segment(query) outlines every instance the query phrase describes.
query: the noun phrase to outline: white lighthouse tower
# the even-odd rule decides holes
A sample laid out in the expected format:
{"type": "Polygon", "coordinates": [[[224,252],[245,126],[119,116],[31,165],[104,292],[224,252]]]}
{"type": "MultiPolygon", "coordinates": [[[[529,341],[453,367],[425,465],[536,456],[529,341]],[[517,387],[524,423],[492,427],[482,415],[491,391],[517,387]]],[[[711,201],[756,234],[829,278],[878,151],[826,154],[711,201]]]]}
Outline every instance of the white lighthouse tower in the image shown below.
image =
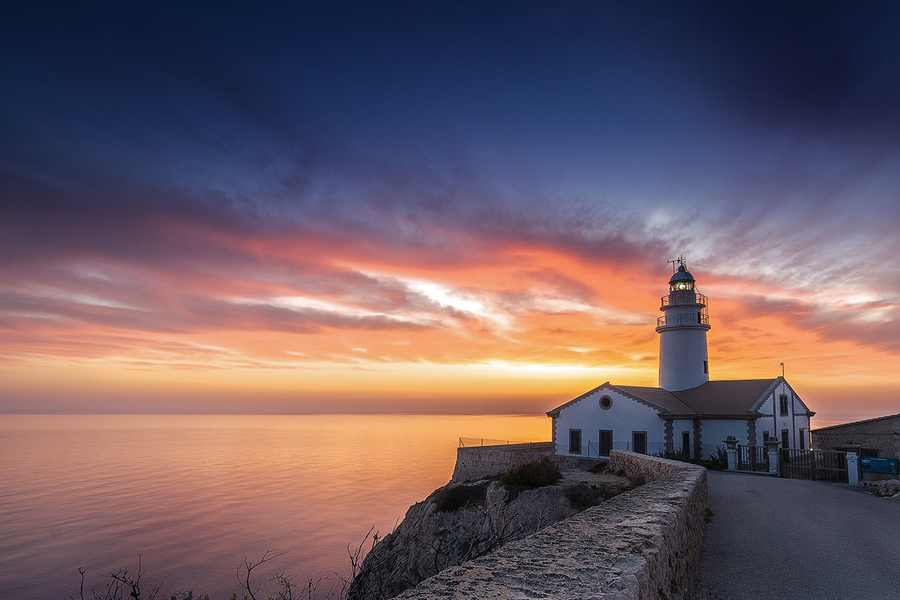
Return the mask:
{"type": "Polygon", "coordinates": [[[669,294],[661,298],[661,311],[665,314],[658,318],[656,331],[660,334],[659,361],[659,387],[668,391],[682,390],[698,386],[709,381],[708,355],[706,333],[710,328],[707,310],[707,297],[698,292],[695,286],[695,280],[688,269],[682,256],[671,262],[678,267],[669,281],[669,294]]]}

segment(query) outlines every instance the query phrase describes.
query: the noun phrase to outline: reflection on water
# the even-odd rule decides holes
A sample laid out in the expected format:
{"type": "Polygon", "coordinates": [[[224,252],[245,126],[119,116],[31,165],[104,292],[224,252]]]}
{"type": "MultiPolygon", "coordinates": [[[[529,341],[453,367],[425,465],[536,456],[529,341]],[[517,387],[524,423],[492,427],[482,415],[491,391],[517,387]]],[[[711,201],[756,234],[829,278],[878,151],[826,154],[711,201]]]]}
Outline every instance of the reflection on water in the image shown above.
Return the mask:
{"type": "Polygon", "coordinates": [[[548,440],[550,424],[546,417],[381,415],[260,416],[256,415],[2,415],[0,427],[0,599],[18,600],[67,598],[78,593],[78,567],[85,567],[87,586],[102,584],[98,574],[135,564],[141,554],[148,584],[161,582],[168,593],[188,587],[223,598],[238,590],[234,571],[244,557],[257,558],[270,548],[289,551],[260,576],[260,582],[277,572],[315,577],[347,569],[347,543],[359,543],[371,526],[386,534],[409,506],[450,479],[459,436],[523,440],[548,440]]]}

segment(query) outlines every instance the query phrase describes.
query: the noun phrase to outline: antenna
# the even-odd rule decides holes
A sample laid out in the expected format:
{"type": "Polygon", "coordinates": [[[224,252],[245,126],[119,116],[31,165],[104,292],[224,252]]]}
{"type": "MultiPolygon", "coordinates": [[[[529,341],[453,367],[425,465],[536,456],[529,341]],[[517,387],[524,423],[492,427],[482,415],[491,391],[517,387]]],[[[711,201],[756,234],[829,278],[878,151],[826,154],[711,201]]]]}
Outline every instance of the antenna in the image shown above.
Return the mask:
{"type": "Polygon", "coordinates": [[[675,265],[681,265],[686,267],[686,262],[682,255],[677,258],[672,260],[667,260],[667,263],[672,263],[673,267],[673,272],[677,271],[677,266],[675,265]]]}

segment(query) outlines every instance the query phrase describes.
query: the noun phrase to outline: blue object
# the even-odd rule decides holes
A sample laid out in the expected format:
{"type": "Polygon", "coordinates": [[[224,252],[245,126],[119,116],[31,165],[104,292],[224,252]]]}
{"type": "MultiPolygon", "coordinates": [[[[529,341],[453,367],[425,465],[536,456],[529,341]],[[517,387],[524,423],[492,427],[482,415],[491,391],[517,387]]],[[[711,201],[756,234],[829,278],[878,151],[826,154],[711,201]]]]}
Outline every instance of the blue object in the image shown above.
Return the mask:
{"type": "Polygon", "coordinates": [[[900,460],[893,458],[860,457],[860,467],[862,472],[876,473],[897,475],[900,474],[900,460]]]}

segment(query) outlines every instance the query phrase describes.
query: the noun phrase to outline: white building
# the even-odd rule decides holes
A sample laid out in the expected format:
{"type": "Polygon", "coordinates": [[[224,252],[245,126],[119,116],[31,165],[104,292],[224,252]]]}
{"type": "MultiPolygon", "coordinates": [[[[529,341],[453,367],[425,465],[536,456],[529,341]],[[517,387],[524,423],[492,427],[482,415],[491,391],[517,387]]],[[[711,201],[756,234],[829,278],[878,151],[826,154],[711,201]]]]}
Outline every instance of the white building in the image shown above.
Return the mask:
{"type": "Polygon", "coordinates": [[[553,421],[552,436],[557,454],[591,457],[608,456],[611,449],[630,450],[643,453],[674,452],[696,459],[709,458],[730,434],[741,444],[760,446],[770,437],[778,437],[782,448],[810,448],[810,417],[814,415],[784,378],[710,381],[706,333],[710,329],[706,297],[695,288],[695,280],[680,257],[677,269],[669,281],[669,293],[662,297],[656,331],[660,334],[659,387],[617,385],[608,382],[548,412],[553,421]]]}

